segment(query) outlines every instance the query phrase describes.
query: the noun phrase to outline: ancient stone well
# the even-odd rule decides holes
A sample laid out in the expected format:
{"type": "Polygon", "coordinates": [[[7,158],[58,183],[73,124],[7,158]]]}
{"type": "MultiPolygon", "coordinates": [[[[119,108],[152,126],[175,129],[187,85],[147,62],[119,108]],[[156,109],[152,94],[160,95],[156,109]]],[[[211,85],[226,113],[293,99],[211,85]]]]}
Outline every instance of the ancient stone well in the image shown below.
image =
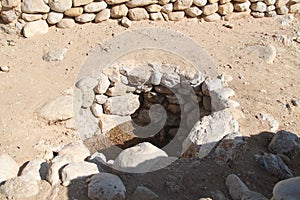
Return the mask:
{"type": "MultiPolygon", "coordinates": [[[[155,64],[148,63],[135,66],[125,66],[123,65],[106,68],[97,78],[86,77],[79,80],[76,85],[78,93],[81,93],[82,98],[81,107],[77,118],[78,130],[81,138],[86,139],[88,146],[98,146],[96,150],[103,149],[107,144],[100,145],[94,134],[97,137],[105,135],[110,141],[102,142],[115,144],[122,149],[128,148],[145,141],[150,142],[156,146],[166,151],[169,156],[179,156],[193,144],[204,147],[205,152],[214,147],[214,145],[226,135],[233,132],[237,131],[237,125],[233,118],[229,113],[224,111],[228,108],[236,107],[240,104],[228,98],[234,95],[234,91],[229,88],[223,88],[224,77],[213,79],[196,70],[188,73],[183,72],[175,66],[163,64],[155,64]]],[[[198,147],[197,151],[201,151],[198,147]]]]}

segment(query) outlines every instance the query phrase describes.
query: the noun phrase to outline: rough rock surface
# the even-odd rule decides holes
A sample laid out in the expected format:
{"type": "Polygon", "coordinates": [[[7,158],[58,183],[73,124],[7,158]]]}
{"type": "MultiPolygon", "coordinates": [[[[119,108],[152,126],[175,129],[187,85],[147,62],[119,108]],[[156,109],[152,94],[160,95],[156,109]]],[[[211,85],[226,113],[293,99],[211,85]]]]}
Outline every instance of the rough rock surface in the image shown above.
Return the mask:
{"type": "Polygon", "coordinates": [[[19,169],[19,167],[17,163],[7,154],[4,153],[0,155],[0,183],[11,178],[13,178],[17,176],[19,169]]]}

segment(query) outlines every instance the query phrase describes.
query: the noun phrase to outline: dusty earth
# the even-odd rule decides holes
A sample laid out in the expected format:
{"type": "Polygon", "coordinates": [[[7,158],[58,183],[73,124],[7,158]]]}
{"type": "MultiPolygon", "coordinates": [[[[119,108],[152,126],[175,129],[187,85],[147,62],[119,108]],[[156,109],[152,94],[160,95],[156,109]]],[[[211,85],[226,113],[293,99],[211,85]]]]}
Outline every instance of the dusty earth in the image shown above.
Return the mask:
{"type": "MultiPolygon", "coordinates": [[[[292,105],[291,100],[300,98],[300,43],[294,40],[300,32],[300,17],[296,16],[294,20],[287,25],[281,25],[282,18],[271,18],[255,19],[251,17],[230,22],[232,29],[223,26],[228,22],[221,21],[212,23],[200,22],[198,20],[186,19],[179,22],[134,22],[130,29],[145,27],[161,27],[180,32],[192,39],[208,51],[216,64],[220,74],[224,73],[232,76],[234,80],[228,84],[236,93],[234,99],[240,103],[244,117],[239,119],[240,133],[248,138],[244,153],[238,161],[234,161],[228,166],[219,167],[211,159],[199,160],[182,159],[174,163],[169,168],[143,175],[120,174],[130,195],[137,185],[143,184],[151,189],[159,195],[161,199],[196,199],[212,196],[212,192],[219,190],[228,195],[225,184],[225,177],[232,172],[237,173],[251,189],[271,198],[273,185],[279,180],[267,174],[255,161],[254,155],[267,151],[266,147],[272,137],[273,133],[269,132],[271,128],[267,121],[263,121],[258,117],[261,112],[270,115],[280,123],[279,128],[292,132],[300,136],[300,108],[292,105]],[[276,58],[273,64],[267,64],[257,53],[249,51],[246,47],[269,44],[275,46],[277,50],[276,58]]],[[[12,156],[20,165],[31,159],[44,156],[50,148],[69,143],[78,139],[74,131],[65,128],[64,122],[51,125],[40,119],[36,113],[44,103],[62,94],[64,90],[73,86],[81,65],[87,57],[90,51],[103,42],[127,30],[119,25],[114,19],[98,24],[77,25],[73,29],[61,30],[51,27],[48,34],[37,36],[27,39],[21,37],[0,32],[0,66],[8,65],[11,69],[9,73],[0,72],[0,106],[0,153],[5,152],[12,156]],[[68,52],[62,61],[49,63],[42,60],[43,53],[58,48],[67,48],[68,52]]],[[[41,192],[35,199],[87,199],[82,183],[74,184],[67,189],[60,186],[51,191],[48,183],[41,183],[41,192]]],[[[290,162],[295,175],[300,175],[300,156],[290,162]]]]}

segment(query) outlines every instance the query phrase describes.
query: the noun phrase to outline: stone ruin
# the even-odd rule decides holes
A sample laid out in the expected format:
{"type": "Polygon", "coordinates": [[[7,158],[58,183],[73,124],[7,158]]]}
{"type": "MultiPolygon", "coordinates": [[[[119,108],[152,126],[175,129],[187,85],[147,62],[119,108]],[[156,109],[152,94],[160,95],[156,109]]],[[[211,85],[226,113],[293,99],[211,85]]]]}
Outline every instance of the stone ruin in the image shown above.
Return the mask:
{"type": "MultiPolygon", "coordinates": [[[[228,110],[234,110],[240,105],[235,101],[229,98],[235,94],[232,89],[223,87],[222,80],[218,78],[213,79],[205,75],[198,71],[187,76],[181,73],[177,67],[164,64],[150,64],[135,66],[122,66],[106,68],[100,73],[98,77],[89,77],[81,78],[76,84],[75,94],[75,99],[81,106],[76,106],[82,108],[76,109],[78,113],[76,120],[79,135],[83,139],[91,138],[96,135],[106,135],[110,139],[110,131],[116,127],[121,127],[118,134],[125,134],[129,135],[128,144],[122,148],[128,148],[142,142],[151,142],[168,153],[168,155],[179,157],[193,144],[198,147],[202,146],[198,151],[200,157],[205,157],[223,137],[231,133],[238,132],[238,123],[228,110]],[[133,126],[129,134],[127,129],[122,130],[122,124],[130,123],[133,126]],[[195,127],[196,122],[201,121],[204,122],[195,127]]],[[[186,156],[196,156],[194,155],[183,154],[186,156]]]]}

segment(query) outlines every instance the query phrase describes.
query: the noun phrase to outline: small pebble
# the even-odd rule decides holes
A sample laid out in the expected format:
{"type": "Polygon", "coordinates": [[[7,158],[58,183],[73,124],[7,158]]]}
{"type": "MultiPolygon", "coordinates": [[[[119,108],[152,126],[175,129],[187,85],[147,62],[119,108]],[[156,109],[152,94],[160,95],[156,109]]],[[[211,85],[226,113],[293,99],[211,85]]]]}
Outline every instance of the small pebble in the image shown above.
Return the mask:
{"type": "Polygon", "coordinates": [[[10,67],[8,66],[2,66],[1,68],[0,66],[0,71],[5,72],[9,72],[10,71],[10,67]]]}

